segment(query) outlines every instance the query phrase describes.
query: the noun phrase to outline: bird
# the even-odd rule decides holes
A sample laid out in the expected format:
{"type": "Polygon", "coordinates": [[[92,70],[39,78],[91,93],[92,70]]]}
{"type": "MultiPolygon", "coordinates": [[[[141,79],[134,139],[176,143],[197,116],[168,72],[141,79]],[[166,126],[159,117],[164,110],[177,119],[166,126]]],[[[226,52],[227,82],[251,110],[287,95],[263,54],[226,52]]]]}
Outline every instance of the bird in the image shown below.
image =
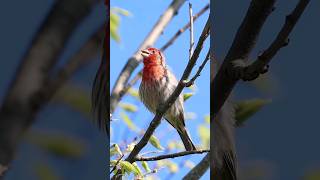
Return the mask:
{"type": "MultiPolygon", "coordinates": [[[[210,153],[211,165],[211,172],[210,170],[211,179],[224,180],[238,180],[237,167],[237,159],[235,145],[235,135],[234,137],[235,129],[235,107],[231,97],[229,97],[219,111],[215,117],[211,120],[210,128],[211,126],[211,136],[210,141],[211,149],[210,153]]],[[[210,61],[211,69],[211,84],[219,67],[218,63],[215,59],[212,51],[210,57],[213,59],[210,61]]],[[[217,98],[213,97],[214,102],[217,98]]]]}
{"type": "MultiPolygon", "coordinates": [[[[139,89],[139,95],[141,100],[147,109],[156,115],[156,111],[159,105],[164,103],[176,89],[178,82],[174,74],[167,67],[164,54],[158,49],[153,47],[150,47],[141,51],[141,55],[143,56],[143,61],[142,80],[139,89]]],[[[167,111],[164,115],[164,117],[177,131],[185,147],[186,151],[197,150],[190,138],[185,126],[184,115],[184,101],[183,96],[184,95],[180,94],[176,101],[172,105],[167,111]]]]}

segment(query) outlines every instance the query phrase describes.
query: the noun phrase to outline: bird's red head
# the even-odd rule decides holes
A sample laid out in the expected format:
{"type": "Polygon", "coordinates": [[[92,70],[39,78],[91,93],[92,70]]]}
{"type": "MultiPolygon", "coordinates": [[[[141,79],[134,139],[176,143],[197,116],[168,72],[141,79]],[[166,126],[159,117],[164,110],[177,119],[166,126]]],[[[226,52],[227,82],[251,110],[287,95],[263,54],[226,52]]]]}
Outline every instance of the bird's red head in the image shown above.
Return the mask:
{"type": "Polygon", "coordinates": [[[151,47],[141,51],[141,55],[143,56],[143,61],[144,65],[162,65],[164,63],[164,59],[163,55],[160,50],[159,50],[155,48],[151,47]]]}

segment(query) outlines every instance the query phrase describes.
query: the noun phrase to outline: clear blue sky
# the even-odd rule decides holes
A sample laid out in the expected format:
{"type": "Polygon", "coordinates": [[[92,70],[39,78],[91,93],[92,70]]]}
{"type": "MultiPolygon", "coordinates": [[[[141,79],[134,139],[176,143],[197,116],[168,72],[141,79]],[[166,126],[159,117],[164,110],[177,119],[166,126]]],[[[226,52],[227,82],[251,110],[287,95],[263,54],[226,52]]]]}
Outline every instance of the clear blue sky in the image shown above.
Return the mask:
{"type": "MultiPolygon", "coordinates": [[[[111,66],[110,89],[112,89],[117,77],[128,58],[135,52],[140,44],[149,32],[161,14],[168,6],[171,1],[164,1],[160,0],[152,1],[143,0],[138,2],[125,0],[119,0],[115,1],[111,1],[111,7],[118,7],[123,8],[131,12],[132,17],[122,17],[119,33],[121,37],[121,44],[111,41],[111,66]]],[[[186,112],[192,112],[196,113],[196,118],[191,120],[186,120],[186,125],[195,144],[200,144],[200,141],[197,128],[199,124],[204,124],[204,116],[209,114],[210,109],[209,92],[210,94],[209,79],[209,73],[210,69],[207,65],[202,72],[200,77],[196,81],[197,89],[194,96],[189,99],[185,104],[186,112]]],[[[176,75],[179,80],[187,64],[189,44],[189,31],[186,31],[174,44],[165,51],[167,62],[176,75]]],[[[177,30],[184,26],[188,21],[188,1],[181,8],[178,14],[169,24],[154,46],[159,48],[169,40],[177,30]]],[[[153,116],[141,103],[128,96],[123,98],[122,102],[129,102],[135,104],[139,108],[137,115],[130,115],[134,123],[141,129],[146,129],[153,116]]],[[[114,115],[114,119],[120,119],[111,123],[111,126],[113,131],[111,143],[118,143],[125,138],[130,141],[138,134],[128,131],[126,127],[121,121],[118,110],[114,115]]],[[[156,131],[156,135],[161,139],[161,144],[165,147],[168,142],[173,139],[180,141],[177,133],[173,130],[168,129],[169,124],[164,120],[156,131]]],[[[196,21],[194,26],[195,34],[196,43],[210,12],[208,11],[196,21]]],[[[179,158],[172,160],[178,164],[187,159],[191,160],[196,164],[204,155],[194,155],[186,158],[179,158]]],[[[193,12],[197,12],[206,5],[207,1],[190,1],[193,5],[193,12]]],[[[177,174],[170,177],[173,179],[181,179],[190,169],[181,167],[177,174]]],[[[209,39],[208,39],[196,67],[193,70],[197,70],[199,65],[203,60],[209,48],[209,39]]],[[[168,178],[168,170],[162,169],[157,174],[161,179],[168,178]]],[[[141,152],[153,151],[156,149],[149,146],[141,152]]],[[[207,172],[203,179],[208,179],[209,173],[207,172]]],[[[143,65],[140,65],[137,70],[141,69],[143,65]]],[[[192,92],[188,89],[183,92],[192,92]]],[[[138,88],[140,80],[135,87],[138,88]]],[[[135,75],[137,71],[133,73],[135,75]]]]}

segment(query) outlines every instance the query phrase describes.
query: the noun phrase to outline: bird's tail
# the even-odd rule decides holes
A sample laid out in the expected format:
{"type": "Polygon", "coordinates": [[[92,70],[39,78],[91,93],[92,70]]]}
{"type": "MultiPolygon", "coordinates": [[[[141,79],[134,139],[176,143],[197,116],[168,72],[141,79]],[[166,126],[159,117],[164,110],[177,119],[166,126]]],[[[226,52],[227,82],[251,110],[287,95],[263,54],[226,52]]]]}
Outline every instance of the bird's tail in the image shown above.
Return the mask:
{"type": "Polygon", "coordinates": [[[234,108],[232,104],[227,100],[216,117],[211,124],[212,131],[211,139],[212,137],[211,144],[211,162],[214,164],[211,164],[211,179],[220,180],[237,180],[237,167],[235,147],[234,134],[234,108]]]}
{"type": "Polygon", "coordinates": [[[178,131],[180,137],[185,147],[186,151],[189,151],[196,150],[196,148],[193,143],[188,134],[187,130],[183,127],[184,128],[180,128],[178,131]]]}

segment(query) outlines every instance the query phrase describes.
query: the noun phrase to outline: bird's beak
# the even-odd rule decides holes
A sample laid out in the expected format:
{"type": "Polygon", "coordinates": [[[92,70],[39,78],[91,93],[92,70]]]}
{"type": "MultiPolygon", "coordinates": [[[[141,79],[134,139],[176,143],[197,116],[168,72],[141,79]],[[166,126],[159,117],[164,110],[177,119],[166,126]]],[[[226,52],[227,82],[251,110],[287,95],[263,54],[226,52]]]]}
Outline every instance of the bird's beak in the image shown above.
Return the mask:
{"type": "Polygon", "coordinates": [[[149,56],[150,54],[151,53],[147,50],[141,50],[141,54],[144,58],[149,56]]]}

